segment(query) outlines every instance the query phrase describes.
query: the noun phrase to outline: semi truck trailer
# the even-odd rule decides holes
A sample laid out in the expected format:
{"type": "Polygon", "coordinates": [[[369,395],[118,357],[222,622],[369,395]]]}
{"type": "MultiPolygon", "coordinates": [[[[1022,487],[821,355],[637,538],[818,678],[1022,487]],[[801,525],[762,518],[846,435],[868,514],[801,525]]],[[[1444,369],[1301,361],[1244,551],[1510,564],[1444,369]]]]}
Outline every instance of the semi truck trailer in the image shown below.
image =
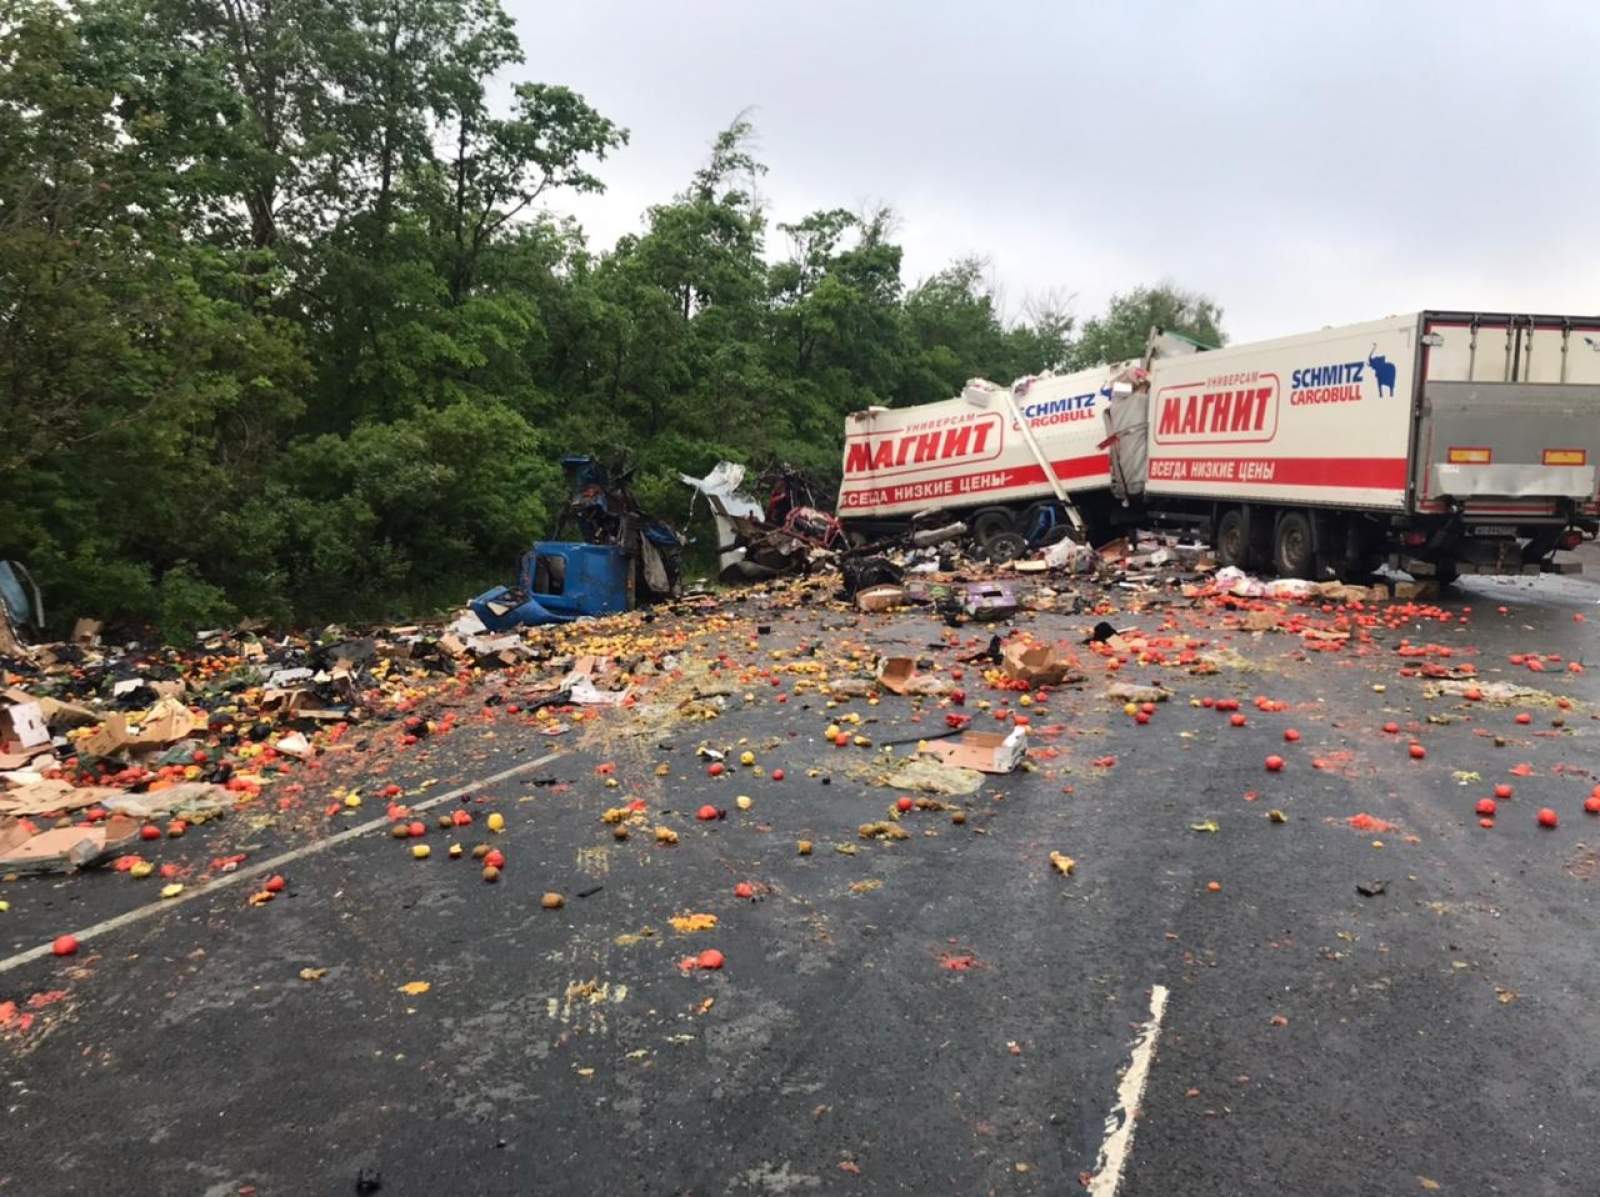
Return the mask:
{"type": "Polygon", "coordinates": [[[1219,564],[1300,577],[1353,576],[1386,564],[1447,583],[1461,573],[1538,573],[1600,528],[1600,318],[1429,310],[1262,342],[1206,349],[1154,329],[1144,357],[1068,374],[1023,378],[1006,387],[976,379],[950,400],[904,408],[873,408],[847,416],[838,515],[853,531],[872,537],[924,516],[963,518],[986,553],[1002,559],[1064,535],[1099,544],[1134,527],[1186,527],[1212,541],[1219,564]]]}

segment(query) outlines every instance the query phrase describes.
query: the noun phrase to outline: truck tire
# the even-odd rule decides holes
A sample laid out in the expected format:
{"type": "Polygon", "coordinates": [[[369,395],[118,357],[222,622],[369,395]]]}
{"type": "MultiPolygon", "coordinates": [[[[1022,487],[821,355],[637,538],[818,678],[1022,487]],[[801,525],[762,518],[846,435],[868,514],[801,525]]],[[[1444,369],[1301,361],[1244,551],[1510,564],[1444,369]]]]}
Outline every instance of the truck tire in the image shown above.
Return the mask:
{"type": "Polygon", "coordinates": [[[1273,542],[1273,562],[1276,573],[1281,577],[1311,579],[1314,573],[1315,558],[1312,523],[1308,515],[1298,510],[1291,510],[1280,513],[1275,528],[1273,542]]]}
{"type": "Polygon", "coordinates": [[[1233,567],[1243,570],[1250,569],[1250,550],[1248,522],[1243,511],[1238,508],[1229,508],[1221,515],[1215,536],[1215,545],[1218,564],[1225,567],[1233,567]]]}
{"type": "Polygon", "coordinates": [[[971,533],[979,548],[985,556],[990,555],[992,543],[1001,536],[1016,533],[1016,529],[1013,514],[1005,508],[999,507],[984,508],[975,513],[970,522],[971,533]]]}

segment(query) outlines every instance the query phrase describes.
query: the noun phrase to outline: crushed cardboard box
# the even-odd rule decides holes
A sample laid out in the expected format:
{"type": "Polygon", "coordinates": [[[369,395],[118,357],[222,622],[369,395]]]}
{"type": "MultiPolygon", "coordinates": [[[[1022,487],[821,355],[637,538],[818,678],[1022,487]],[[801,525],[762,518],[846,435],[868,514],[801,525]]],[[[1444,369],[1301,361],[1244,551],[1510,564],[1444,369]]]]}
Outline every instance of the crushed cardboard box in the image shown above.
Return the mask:
{"type": "Polygon", "coordinates": [[[1001,649],[1002,664],[1008,677],[1026,682],[1031,686],[1058,685],[1071,678],[1082,679],[1076,663],[1071,656],[1050,645],[1013,641],[1001,649]]]}
{"type": "Polygon", "coordinates": [[[24,691],[12,688],[0,693],[0,751],[17,752],[48,744],[50,739],[47,721],[39,703],[24,691]]]}
{"type": "Polygon", "coordinates": [[[114,815],[105,821],[89,826],[74,826],[37,832],[24,822],[16,822],[0,829],[0,873],[38,873],[87,867],[119,852],[139,835],[140,825],[137,820],[119,815],[114,815]]]}
{"type": "Polygon", "coordinates": [[[1026,727],[1017,726],[1008,734],[968,731],[958,738],[927,742],[921,749],[922,753],[940,760],[947,765],[992,774],[1007,774],[1015,771],[1025,757],[1028,743],[1026,727]]]}
{"type": "Polygon", "coordinates": [[[877,673],[878,681],[883,688],[899,695],[941,695],[949,692],[954,686],[948,680],[918,673],[915,659],[908,657],[891,657],[880,660],[877,673]]]}
{"type": "Polygon", "coordinates": [[[49,778],[0,793],[0,815],[41,815],[57,811],[68,812],[94,805],[124,792],[116,788],[93,786],[75,787],[64,781],[49,778]]]}

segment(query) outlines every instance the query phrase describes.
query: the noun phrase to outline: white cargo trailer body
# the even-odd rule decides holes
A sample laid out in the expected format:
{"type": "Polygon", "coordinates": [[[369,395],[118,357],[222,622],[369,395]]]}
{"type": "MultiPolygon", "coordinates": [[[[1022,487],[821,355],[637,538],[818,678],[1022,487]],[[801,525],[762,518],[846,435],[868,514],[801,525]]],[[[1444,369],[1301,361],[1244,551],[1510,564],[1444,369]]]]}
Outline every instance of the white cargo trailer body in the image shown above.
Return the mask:
{"type": "Polygon", "coordinates": [[[1427,311],[1252,344],[1161,357],[1171,339],[1153,339],[1148,379],[1126,362],[1058,378],[1024,379],[1010,390],[974,383],[957,399],[915,408],[858,413],[848,419],[839,513],[866,531],[922,511],[960,513],[989,554],[1016,552],[1062,530],[1055,500],[1068,499],[1091,540],[1144,524],[1184,525],[1211,535],[1221,562],[1305,577],[1316,571],[1362,572],[1382,561],[1447,579],[1461,572],[1517,573],[1557,567],[1552,554],[1600,531],[1600,317],[1427,311]]]}
{"type": "Polygon", "coordinates": [[[1045,472],[1045,460],[1064,490],[1105,489],[1109,484],[1109,461],[1100,443],[1106,438],[1101,413],[1109,394],[1110,366],[1071,374],[1023,380],[1012,387],[1009,399],[1001,388],[969,387],[962,397],[909,408],[873,408],[847,418],[838,513],[843,517],[905,516],[924,509],[1051,499],[1056,494],[1045,472]],[[1034,444],[1021,430],[1025,420],[1034,444]]]}
{"type": "Polygon", "coordinates": [[[1150,400],[1148,501],[1170,496],[1283,504],[1308,504],[1402,511],[1407,503],[1408,459],[1419,320],[1413,315],[1153,362],[1150,400]]]}

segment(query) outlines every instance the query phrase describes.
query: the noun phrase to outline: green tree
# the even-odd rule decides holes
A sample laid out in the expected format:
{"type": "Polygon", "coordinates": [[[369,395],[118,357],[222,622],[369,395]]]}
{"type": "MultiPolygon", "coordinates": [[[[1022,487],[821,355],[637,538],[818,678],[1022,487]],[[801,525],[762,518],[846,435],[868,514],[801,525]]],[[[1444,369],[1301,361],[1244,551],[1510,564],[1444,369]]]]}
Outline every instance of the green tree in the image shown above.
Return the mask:
{"type": "Polygon", "coordinates": [[[1067,360],[1073,370],[1143,356],[1151,327],[1182,335],[1209,347],[1219,347],[1227,340],[1221,328],[1222,310],[1213,300],[1164,282],[1152,287],[1139,287],[1123,294],[1113,295],[1103,316],[1087,320],[1067,360]]]}

